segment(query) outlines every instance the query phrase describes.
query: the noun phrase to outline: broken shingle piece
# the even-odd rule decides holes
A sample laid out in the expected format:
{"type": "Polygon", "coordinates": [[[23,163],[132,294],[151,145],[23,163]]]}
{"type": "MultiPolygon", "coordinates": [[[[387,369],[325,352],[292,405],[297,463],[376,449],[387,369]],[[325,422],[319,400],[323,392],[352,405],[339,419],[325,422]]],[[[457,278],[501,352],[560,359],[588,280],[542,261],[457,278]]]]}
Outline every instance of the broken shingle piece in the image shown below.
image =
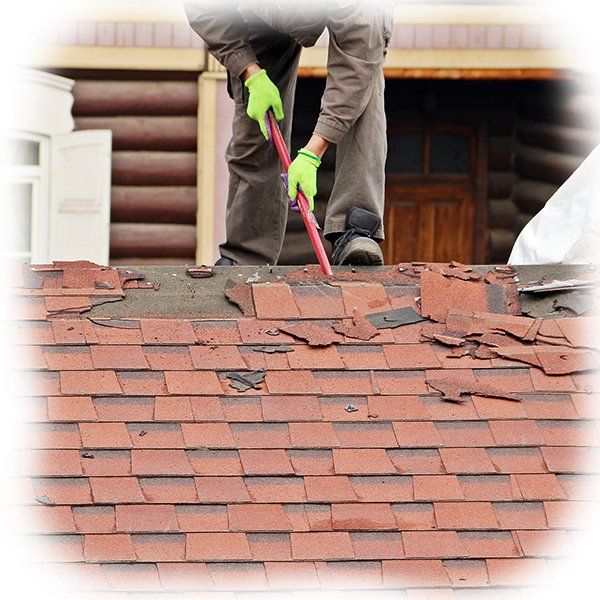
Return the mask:
{"type": "Polygon", "coordinates": [[[304,322],[299,322],[291,325],[278,325],[279,330],[284,332],[295,338],[303,340],[307,342],[309,346],[318,346],[316,347],[328,346],[341,340],[334,330],[331,326],[319,326],[312,323],[304,322]]]}
{"type": "Polygon", "coordinates": [[[188,267],[186,270],[186,276],[193,278],[206,278],[214,276],[214,271],[210,267],[203,265],[200,266],[188,267]]]}
{"type": "Polygon", "coordinates": [[[229,386],[242,392],[252,388],[259,390],[262,386],[261,385],[265,378],[265,373],[263,369],[250,372],[229,372],[226,376],[230,381],[229,386]]]}
{"type": "Polygon", "coordinates": [[[542,368],[547,375],[565,375],[573,373],[595,370],[600,366],[599,353],[589,350],[554,347],[548,348],[540,347],[536,347],[536,354],[542,368]]]}
{"type": "Polygon", "coordinates": [[[520,401],[520,398],[514,394],[506,392],[499,388],[494,386],[479,382],[474,383],[467,380],[431,377],[427,379],[426,383],[432,388],[438,391],[442,394],[442,399],[451,402],[460,403],[464,401],[462,395],[472,395],[504,399],[515,401],[520,401]]]}
{"type": "Polygon", "coordinates": [[[528,347],[520,345],[516,346],[510,345],[492,349],[490,350],[493,354],[495,356],[528,364],[541,368],[541,364],[533,346],[528,347]]]}
{"type": "Polygon", "coordinates": [[[479,281],[482,279],[481,275],[473,273],[471,268],[461,263],[453,261],[449,265],[439,264],[433,264],[429,265],[430,269],[449,278],[455,278],[466,281],[479,281]]]}
{"type": "Polygon", "coordinates": [[[278,353],[285,353],[292,352],[293,348],[289,346],[283,345],[265,345],[261,346],[255,346],[250,349],[255,352],[259,352],[271,354],[278,353]]]}
{"type": "Polygon", "coordinates": [[[459,347],[465,345],[465,339],[448,335],[437,334],[433,333],[431,338],[446,346],[453,347],[459,347]]]}
{"type": "Polygon", "coordinates": [[[366,314],[365,318],[377,329],[394,328],[405,325],[417,323],[425,320],[413,307],[404,307],[403,308],[382,312],[366,314]]]}
{"type": "Polygon", "coordinates": [[[355,310],[352,318],[352,322],[345,321],[334,326],[334,330],[338,333],[346,337],[354,339],[358,339],[363,341],[367,341],[373,338],[378,332],[377,328],[372,325],[365,317],[361,315],[355,310]]]}
{"type": "Polygon", "coordinates": [[[466,281],[452,277],[445,277],[443,274],[425,269],[421,273],[421,312],[422,316],[438,322],[445,322],[450,309],[487,312],[488,308],[488,286],[481,281],[466,281]]]}
{"type": "Polygon", "coordinates": [[[90,322],[100,326],[106,327],[110,327],[122,329],[140,329],[140,321],[132,319],[123,319],[107,318],[109,319],[88,318],[90,322]]]}
{"type": "Polygon", "coordinates": [[[224,289],[224,294],[228,301],[236,305],[242,312],[246,316],[255,316],[255,308],[252,293],[252,287],[248,284],[236,284],[233,280],[229,279],[225,284],[224,289]]]}
{"type": "Polygon", "coordinates": [[[597,333],[600,329],[600,317],[573,317],[558,319],[556,322],[566,339],[574,346],[579,347],[600,348],[600,343],[598,339],[597,333]]]}

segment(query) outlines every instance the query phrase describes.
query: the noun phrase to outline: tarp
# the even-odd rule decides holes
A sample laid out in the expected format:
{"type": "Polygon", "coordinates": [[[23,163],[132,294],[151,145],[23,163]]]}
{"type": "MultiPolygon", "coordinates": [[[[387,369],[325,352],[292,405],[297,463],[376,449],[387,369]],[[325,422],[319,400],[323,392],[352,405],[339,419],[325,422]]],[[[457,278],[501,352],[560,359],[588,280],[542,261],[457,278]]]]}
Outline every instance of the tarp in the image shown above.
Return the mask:
{"type": "Polygon", "coordinates": [[[512,251],[508,263],[515,265],[538,264],[580,264],[597,263],[600,258],[600,146],[597,146],[579,167],[548,201],[543,209],[527,224],[518,237],[512,251]]]}

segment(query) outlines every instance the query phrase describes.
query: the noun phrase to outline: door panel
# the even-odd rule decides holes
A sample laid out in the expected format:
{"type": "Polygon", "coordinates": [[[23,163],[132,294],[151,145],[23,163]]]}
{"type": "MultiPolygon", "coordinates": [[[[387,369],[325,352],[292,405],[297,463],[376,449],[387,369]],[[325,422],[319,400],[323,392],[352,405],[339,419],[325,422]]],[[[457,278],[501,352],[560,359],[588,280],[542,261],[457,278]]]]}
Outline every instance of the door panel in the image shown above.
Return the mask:
{"type": "Polygon", "coordinates": [[[463,262],[470,262],[473,250],[473,225],[474,209],[472,184],[468,182],[446,183],[415,182],[408,184],[394,181],[394,177],[389,177],[386,188],[387,202],[385,217],[386,227],[386,240],[384,247],[386,264],[415,261],[444,261],[457,260],[463,262]]]}

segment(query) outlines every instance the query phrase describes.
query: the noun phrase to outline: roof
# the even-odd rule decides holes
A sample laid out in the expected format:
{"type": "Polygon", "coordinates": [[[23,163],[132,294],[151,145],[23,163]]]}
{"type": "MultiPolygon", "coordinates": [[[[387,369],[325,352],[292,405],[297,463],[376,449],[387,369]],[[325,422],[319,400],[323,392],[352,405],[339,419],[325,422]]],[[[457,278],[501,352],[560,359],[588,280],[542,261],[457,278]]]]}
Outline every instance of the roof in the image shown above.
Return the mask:
{"type": "MultiPolygon", "coordinates": [[[[327,281],[314,269],[216,268],[210,279],[189,278],[183,269],[141,268],[142,274],[82,262],[32,266],[13,265],[8,289],[17,319],[7,326],[16,368],[22,369],[26,430],[21,449],[22,505],[19,512],[31,538],[32,558],[76,589],[109,591],[168,590],[408,589],[408,597],[430,597],[424,590],[500,589],[512,594],[517,588],[547,583],[556,562],[566,552],[600,460],[598,419],[600,411],[592,375],[598,359],[589,333],[598,317],[554,311],[539,300],[544,319],[523,315],[516,281],[538,280],[536,269],[485,268],[416,264],[377,269],[339,271],[327,281]]],[[[578,277],[596,277],[582,267],[578,277]]]]}

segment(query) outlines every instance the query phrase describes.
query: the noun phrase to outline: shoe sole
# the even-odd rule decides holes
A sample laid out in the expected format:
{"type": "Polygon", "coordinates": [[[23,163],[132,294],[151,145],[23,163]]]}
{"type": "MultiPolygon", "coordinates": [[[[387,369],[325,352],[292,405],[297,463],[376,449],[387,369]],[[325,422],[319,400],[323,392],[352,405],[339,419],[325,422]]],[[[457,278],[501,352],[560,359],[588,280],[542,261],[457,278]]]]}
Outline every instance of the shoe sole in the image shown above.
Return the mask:
{"type": "Polygon", "coordinates": [[[352,240],[343,251],[337,264],[342,265],[365,266],[376,266],[384,264],[382,252],[378,244],[374,240],[365,237],[352,240]]]}

